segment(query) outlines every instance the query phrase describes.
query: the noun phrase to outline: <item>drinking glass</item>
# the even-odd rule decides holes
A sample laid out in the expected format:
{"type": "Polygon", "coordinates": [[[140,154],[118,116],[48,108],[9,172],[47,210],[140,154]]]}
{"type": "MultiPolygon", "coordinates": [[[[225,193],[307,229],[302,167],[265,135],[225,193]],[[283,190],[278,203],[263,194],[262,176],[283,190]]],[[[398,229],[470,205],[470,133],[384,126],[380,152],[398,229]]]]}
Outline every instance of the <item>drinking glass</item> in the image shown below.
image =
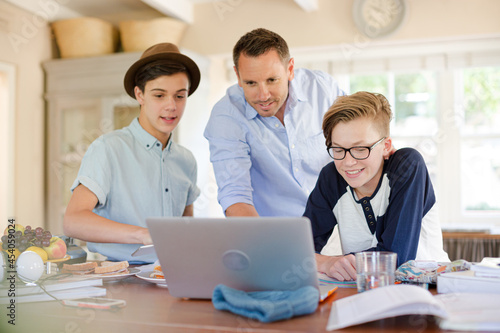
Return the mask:
{"type": "Polygon", "coordinates": [[[389,285],[393,285],[395,281],[395,274],[397,258],[397,254],[392,252],[368,251],[370,252],[360,252],[355,254],[356,261],[357,281],[357,286],[358,292],[363,292],[372,289],[389,285]]]}

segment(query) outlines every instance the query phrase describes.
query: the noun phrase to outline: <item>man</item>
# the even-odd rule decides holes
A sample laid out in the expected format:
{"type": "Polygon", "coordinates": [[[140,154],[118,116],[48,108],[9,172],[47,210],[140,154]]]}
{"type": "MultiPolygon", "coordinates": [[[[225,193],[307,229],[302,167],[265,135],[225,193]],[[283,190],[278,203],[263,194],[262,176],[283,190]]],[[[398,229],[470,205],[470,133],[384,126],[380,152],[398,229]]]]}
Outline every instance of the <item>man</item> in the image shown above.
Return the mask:
{"type": "Polygon", "coordinates": [[[92,143],[84,157],[77,178],[72,187],[73,193],[64,217],[64,231],[66,235],[87,241],[89,250],[107,256],[109,260],[128,260],[136,262],[155,262],[156,255],[130,256],[140,245],[153,243],[144,220],[150,216],[193,216],[193,203],[201,192],[196,185],[197,175],[196,162],[191,152],[171,140],[172,133],[183,115],[187,98],[197,89],[200,79],[200,71],[194,61],[179,52],[178,47],[170,43],[162,43],[153,46],[145,51],[139,60],[130,67],[125,76],[124,83],[126,92],[140,103],[140,114],[128,127],[103,135],[92,143]]]}
{"type": "Polygon", "coordinates": [[[219,189],[218,200],[227,216],[299,216],[303,214],[308,196],[315,184],[318,174],[329,158],[325,149],[321,126],[323,115],[337,97],[344,94],[339,88],[336,81],[326,73],[294,68],[294,59],[290,57],[287,43],[277,34],[265,29],[256,29],[241,37],[233,49],[234,68],[239,83],[229,88],[225,96],[214,106],[204,134],[210,143],[211,160],[219,189]]]}

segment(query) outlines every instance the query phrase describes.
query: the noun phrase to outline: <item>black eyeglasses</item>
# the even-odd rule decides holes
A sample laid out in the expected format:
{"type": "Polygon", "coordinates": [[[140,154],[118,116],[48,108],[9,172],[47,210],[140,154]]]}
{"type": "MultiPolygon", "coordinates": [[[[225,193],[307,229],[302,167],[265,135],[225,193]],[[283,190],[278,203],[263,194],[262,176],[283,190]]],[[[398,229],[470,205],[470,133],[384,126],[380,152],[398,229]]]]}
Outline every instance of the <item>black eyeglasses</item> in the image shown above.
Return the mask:
{"type": "Polygon", "coordinates": [[[341,147],[327,147],[327,150],[330,156],[335,160],[343,160],[345,157],[348,151],[354,159],[361,160],[367,159],[370,155],[371,150],[377,145],[383,141],[387,137],[383,137],[371,146],[357,146],[346,149],[341,147]]]}

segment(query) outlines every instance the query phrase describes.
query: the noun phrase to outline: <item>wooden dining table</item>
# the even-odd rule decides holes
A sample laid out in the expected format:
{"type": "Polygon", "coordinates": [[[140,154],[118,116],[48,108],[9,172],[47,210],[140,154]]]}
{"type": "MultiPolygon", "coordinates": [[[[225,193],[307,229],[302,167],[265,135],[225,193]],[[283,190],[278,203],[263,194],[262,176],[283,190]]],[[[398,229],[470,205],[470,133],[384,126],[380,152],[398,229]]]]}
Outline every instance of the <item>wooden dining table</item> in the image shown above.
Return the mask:
{"type": "MultiPolygon", "coordinates": [[[[16,304],[16,325],[6,325],[6,318],[1,318],[0,332],[12,332],[35,333],[41,332],[62,333],[104,332],[108,333],[147,332],[313,332],[325,332],[332,304],[337,300],[357,293],[356,288],[340,288],[331,296],[319,305],[314,313],[285,320],[269,323],[264,323],[225,311],[216,310],[210,300],[181,299],[171,296],[168,289],[134,276],[130,276],[118,281],[104,283],[107,298],[126,300],[126,306],[115,311],[69,307],[55,301],[16,304]]],[[[380,320],[343,329],[340,331],[351,332],[435,332],[440,331],[434,316],[411,315],[380,320]]],[[[436,291],[431,289],[432,294],[436,291]]]]}

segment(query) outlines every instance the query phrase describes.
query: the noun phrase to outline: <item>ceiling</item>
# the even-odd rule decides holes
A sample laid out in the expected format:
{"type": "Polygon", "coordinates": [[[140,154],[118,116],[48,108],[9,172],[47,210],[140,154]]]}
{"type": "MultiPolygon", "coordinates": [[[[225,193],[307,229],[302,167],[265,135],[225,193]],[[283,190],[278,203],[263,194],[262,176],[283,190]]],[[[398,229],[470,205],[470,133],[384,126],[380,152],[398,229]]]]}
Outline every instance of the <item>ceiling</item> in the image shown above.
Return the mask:
{"type": "MultiPolygon", "coordinates": [[[[115,15],[121,13],[126,13],[150,10],[153,9],[164,15],[177,18],[187,23],[194,23],[193,8],[196,4],[204,2],[225,2],[221,0],[78,0],[67,0],[63,1],[59,0],[50,0],[46,1],[34,0],[4,0],[35,14],[45,14],[49,21],[85,16],[100,17],[108,15],[115,15]]],[[[318,0],[288,0],[293,1],[305,11],[310,12],[318,9],[318,0]]]]}

